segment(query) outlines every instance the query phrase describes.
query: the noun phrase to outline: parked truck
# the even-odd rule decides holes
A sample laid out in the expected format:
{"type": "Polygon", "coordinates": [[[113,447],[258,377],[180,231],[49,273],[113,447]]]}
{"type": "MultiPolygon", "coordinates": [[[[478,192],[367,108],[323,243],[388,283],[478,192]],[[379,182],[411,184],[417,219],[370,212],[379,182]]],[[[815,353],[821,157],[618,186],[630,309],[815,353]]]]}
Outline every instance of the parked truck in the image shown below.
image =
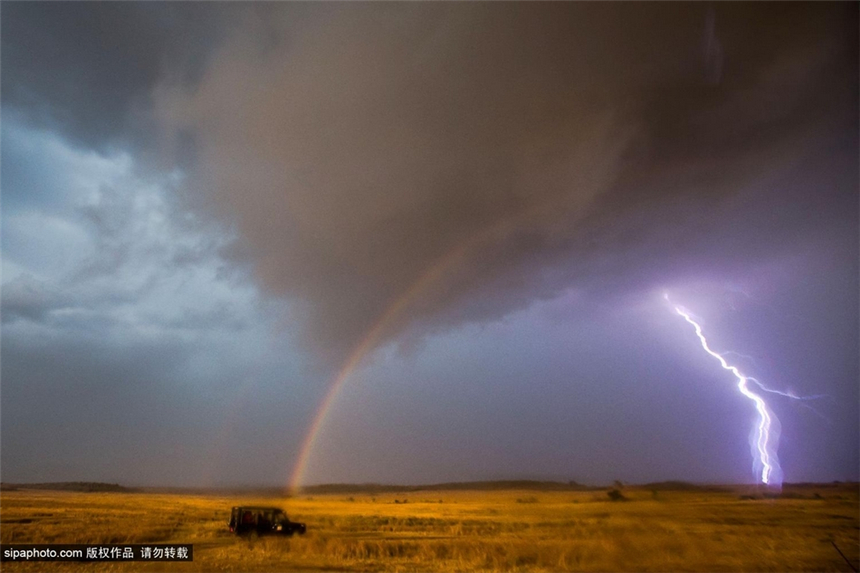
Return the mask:
{"type": "Polygon", "coordinates": [[[272,534],[277,534],[290,536],[297,533],[303,535],[306,531],[306,524],[291,521],[282,509],[273,507],[258,507],[238,506],[232,508],[230,519],[228,525],[231,532],[239,535],[255,533],[259,535],[272,534]]]}

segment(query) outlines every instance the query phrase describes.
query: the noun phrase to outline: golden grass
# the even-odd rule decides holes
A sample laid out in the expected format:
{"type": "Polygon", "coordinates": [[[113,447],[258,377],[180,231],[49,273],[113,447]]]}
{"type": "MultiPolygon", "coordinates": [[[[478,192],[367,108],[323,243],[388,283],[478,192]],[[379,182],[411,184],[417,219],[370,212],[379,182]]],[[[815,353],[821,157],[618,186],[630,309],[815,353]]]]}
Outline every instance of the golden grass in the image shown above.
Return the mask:
{"type": "Polygon", "coordinates": [[[803,489],[801,493],[774,499],[742,499],[738,492],[624,490],[629,502],[611,502],[605,492],[463,491],[424,491],[390,494],[319,495],[277,498],[174,495],[147,493],[85,493],[42,491],[4,491],[0,496],[0,543],[193,543],[193,563],[3,563],[5,571],[294,571],[321,570],[362,571],[851,571],[850,567],[831,544],[835,542],[856,568],[860,559],[860,504],[856,484],[803,489]],[[236,538],[225,529],[230,507],[241,504],[274,505],[285,508],[293,519],[307,522],[309,532],[301,538],[236,538]]]}

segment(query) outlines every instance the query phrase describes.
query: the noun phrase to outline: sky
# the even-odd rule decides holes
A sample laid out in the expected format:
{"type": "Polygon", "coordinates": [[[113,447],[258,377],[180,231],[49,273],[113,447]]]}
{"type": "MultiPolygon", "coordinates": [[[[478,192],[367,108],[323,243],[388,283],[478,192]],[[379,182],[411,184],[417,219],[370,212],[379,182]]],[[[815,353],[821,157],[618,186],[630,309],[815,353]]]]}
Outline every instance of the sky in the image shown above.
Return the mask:
{"type": "Polygon", "coordinates": [[[856,3],[326,3],[3,2],[0,6],[0,319],[0,478],[6,482],[97,481],[142,486],[290,485],[328,483],[424,484],[493,479],[551,479],[595,485],[679,480],[704,483],[757,483],[761,469],[754,446],[760,414],[676,309],[692,315],[712,348],[748,377],[774,419],[769,447],[785,482],[860,480],[860,194],[858,190],[858,8],[856,3]]]}

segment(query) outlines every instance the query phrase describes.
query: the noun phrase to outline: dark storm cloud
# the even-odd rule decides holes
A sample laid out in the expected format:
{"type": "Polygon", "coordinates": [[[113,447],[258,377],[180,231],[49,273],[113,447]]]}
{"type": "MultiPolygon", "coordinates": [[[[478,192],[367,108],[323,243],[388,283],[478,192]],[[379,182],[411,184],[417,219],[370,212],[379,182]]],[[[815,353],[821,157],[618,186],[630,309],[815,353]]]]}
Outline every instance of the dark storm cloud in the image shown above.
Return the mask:
{"type": "MultiPolygon", "coordinates": [[[[238,261],[251,261],[270,291],[304,301],[310,345],[346,348],[427,270],[459,246],[471,245],[412,308],[412,315],[435,325],[495,317],[570,286],[625,292],[707,262],[713,274],[743,274],[747,265],[818,237],[843,239],[856,211],[856,8],[851,5],[480,5],[231,5],[124,3],[12,3],[3,5],[3,112],[13,111],[32,124],[53,127],[75,142],[98,148],[161,143],[148,120],[153,98],[170,125],[175,157],[193,170],[198,201],[216,200],[218,211],[236,225],[244,243],[231,248],[238,261]],[[816,178],[826,171],[837,174],[822,186],[816,178]],[[804,173],[809,185],[794,183],[804,173]]],[[[11,158],[8,133],[4,137],[4,199],[32,201],[59,187],[11,158]]]]}
{"type": "MultiPolygon", "coordinates": [[[[842,250],[848,264],[856,265],[857,157],[857,7],[849,4],[812,5],[584,4],[319,5],[299,27],[290,18],[289,4],[275,21],[248,20],[212,57],[209,68],[195,87],[164,85],[156,95],[160,113],[180,144],[184,135],[193,134],[196,157],[193,186],[237,226],[243,243],[238,250],[253,262],[269,291],[304,301],[311,347],[341,350],[352,346],[395,300],[451,253],[464,250],[409,308],[410,319],[431,326],[494,318],[571,286],[600,293],[638,291],[669,280],[720,276],[734,278],[770,260],[817,243],[842,250]]],[[[401,320],[388,334],[400,332],[407,323],[401,320]]]]}
{"type": "MultiPolygon", "coordinates": [[[[149,92],[154,84],[168,76],[177,81],[194,81],[194,70],[203,69],[207,53],[220,39],[228,22],[235,17],[235,8],[225,5],[217,8],[199,3],[170,3],[128,2],[121,3],[11,2],[2,6],[3,68],[2,98],[5,112],[16,110],[37,126],[56,130],[77,144],[98,149],[141,143],[141,138],[153,135],[148,129],[149,92]]],[[[255,11],[261,8],[249,6],[242,11],[255,11]]]]}

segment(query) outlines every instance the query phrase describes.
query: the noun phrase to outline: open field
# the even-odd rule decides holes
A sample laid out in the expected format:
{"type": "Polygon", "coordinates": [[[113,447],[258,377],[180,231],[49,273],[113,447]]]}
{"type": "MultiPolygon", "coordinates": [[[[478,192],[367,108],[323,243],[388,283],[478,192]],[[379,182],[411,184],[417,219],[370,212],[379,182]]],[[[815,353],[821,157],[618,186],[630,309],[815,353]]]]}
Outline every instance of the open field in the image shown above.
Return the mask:
{"type": "Polygon", "coordinates": [[[421,490],[417,491],[328,493],[281,497],[21,490],[0,492],[1,543],[194,543],[193,563],[3,563],[4,571],[285,571],[306,570],[393,571],[850,571],[860,562],[860,503],[857,484],[786,486],[781,497],[767,498],[749,488],[623,488],[626,501],[611,501],[606,490],[574,491],[502,490],[494,491],[421,490]],[[239,504],[274,505],[285,508],[293,519],[308,523],[306,537],[237,539],[225,529],[230,507],[239,504]],[[850,564],[835,550],[834,543],[845,554],[850,564]]]}

